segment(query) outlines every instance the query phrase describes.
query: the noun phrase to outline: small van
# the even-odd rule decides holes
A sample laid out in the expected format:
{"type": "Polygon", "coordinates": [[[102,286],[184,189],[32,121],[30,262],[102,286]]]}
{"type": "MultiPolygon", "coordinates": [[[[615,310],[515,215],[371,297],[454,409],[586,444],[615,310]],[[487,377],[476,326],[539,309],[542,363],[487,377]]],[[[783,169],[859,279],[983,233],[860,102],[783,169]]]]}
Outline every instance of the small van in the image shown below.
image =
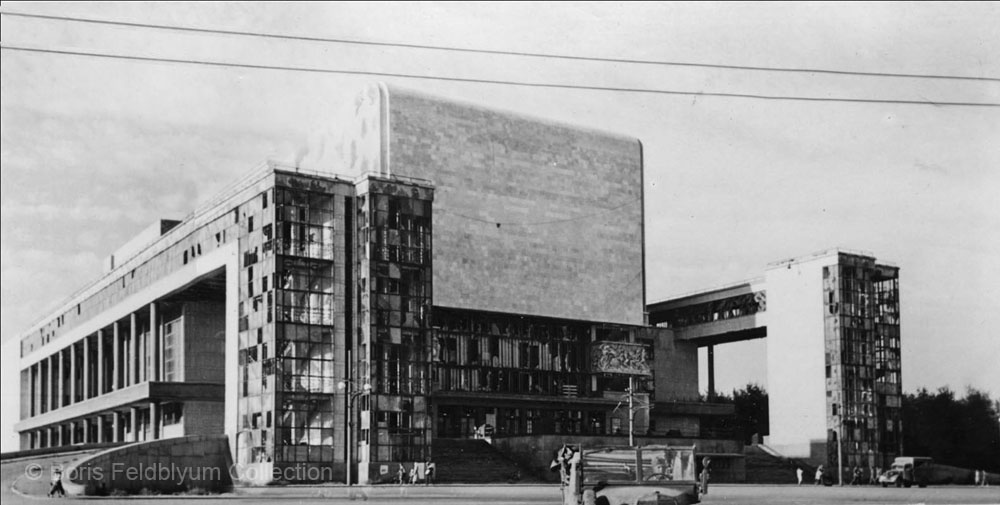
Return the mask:
{"type": "Polygon", "coordinates": [[[930,465],[933,463],[932,458],[926,457],[896,457],[889,470],[878,477],[878,483],[883,487],[887,487],[891,485],[897,487],[910,487],[915,484],[922,488],[927,486],[930,476],[930,465]]]}

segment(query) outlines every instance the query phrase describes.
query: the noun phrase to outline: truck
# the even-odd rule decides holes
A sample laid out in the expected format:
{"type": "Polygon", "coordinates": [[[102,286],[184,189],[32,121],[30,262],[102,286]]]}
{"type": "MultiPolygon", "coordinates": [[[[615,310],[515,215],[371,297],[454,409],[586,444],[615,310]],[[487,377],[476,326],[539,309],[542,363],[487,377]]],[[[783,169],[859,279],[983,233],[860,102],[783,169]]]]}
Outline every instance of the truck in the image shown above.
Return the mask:
{"type": "Polygon", "coordinates": [[[639,447],[586,447],[579,445],[563,445],[553,462],[553,468],[560,471],[563,505],[681,505],[694,504],[700,502],[699,487],[696,478],[695,446],[654,445],[639,447]]]}
{"type": "Polygon", "coordinates": [[[915,484],[922,488],[927,486],[930,479],[931,465],[933,462],[932,458],[926,457],[896,457],[889,470],[878,477],[878,483],[883,487],[887,487],[891,485],[897,487],[910,487],[915,484]]]}

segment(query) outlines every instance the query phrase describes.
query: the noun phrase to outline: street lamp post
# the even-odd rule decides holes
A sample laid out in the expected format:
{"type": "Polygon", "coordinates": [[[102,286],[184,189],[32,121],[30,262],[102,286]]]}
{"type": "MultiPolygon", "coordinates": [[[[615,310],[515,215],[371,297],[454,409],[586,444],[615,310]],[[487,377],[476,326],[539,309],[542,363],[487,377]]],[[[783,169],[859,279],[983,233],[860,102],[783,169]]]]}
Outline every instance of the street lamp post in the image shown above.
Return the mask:
{"type": "Polygon", "coordinates": [[[338,383],[338,389],[344,392],[344,397],[345,415],[347,420],[345,434],[346,457],[345,458],[345,478],[347,487],[352,485],[352,475],[353,455],[351,435],[353,431],[353,420],[352,409],[354,400],[358,397],[369,394],[371,390],[371,385],[367,382],[361,385],[359,391],[352,391],[352,386],[358,386],[358,384],[349,380],[343,380],[338,383]]]}

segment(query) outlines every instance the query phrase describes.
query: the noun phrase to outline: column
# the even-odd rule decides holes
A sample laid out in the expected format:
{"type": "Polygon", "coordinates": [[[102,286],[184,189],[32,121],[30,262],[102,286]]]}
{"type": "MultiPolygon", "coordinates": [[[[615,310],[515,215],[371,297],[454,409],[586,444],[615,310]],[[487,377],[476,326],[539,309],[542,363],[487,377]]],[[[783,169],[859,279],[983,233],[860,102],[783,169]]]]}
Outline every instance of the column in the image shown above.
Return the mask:
{"type": "Polygon", "coordinates": [[[41,386],[42,382],[41,377],[41,372],[42,366],[40,361],[30,367],[31,391],[31,405],[30,416],[38,416],[41,412],[41,400],[42,396],[41,391],[41,386]]]}
{"type": "Polygon", "coordinates": [[[46,447],[53,447],[55,446],[54,441],[54,431],[52,427],[47,427],[46,430],[46,447]]]}
{"type": "Polygon", "coordinates": [[[104,336],[103,329],[98,330],[96,338],[97,342],[97,366],[96,389],[95,396],[100,396],[104,394],[106,385],[105,383],[104,342],[104,336]]]}
{"type": "Polygon", "coordinates": [[[128,363],[128,385],[131,386],[137,384],[138,358],[138,332],[137,315],[133,312],[130,316],[130,328],[129,351],[127,359],[128,363]]]}
{"type": "Polygon", "coordinates": [[[111,390],[117,390],[121,388],[121,375],[122,367],[121,344],[119,325],[119,321],[114,321],[112,328],[113,349],[112,362],[112,381],[111,390]]]}
{"type": "Polygon", "coordinates": [[[71,420],[68,424],[68,445],[72,445],[76,443],[76,422],[71,420]]]}
{"type": "Polygon", "coordinates": [[[86,444],[92,442],[90,438],[90,433],[91,422],[89,418],[85,418],[80,421],[82,428],[82,433],[80,442],[86,444]]]}
{"type": "Polygon", "coordinates": [[[148,332],[142,332],[140,327],[138,342],[137,357],[136,362],[138,367],[137,374],[137,383],[141,383],[148,380],[148,370],[146,360],[147,352],[148,332]]]}
{"type": "Polygon", "coordinates": [[[83,340],[82,381],[82,391],[81,400],[84,401],[90,398],[90,376],[92,372],[92,364],[90,358],[90,340],[89,336],[85,336],[83,340]]]}
{"type": "Polygon", "coordinates": [[[155,440],[159,439],[159,411],[157,402],[150,402],[149,405],[150,440],[155,440]]]}
{"type": "Polygon", "coordinates": [[[96,443],[105,443],[105,433],[104,435],[105,427],[105,414],[100,414],[97,418],[96,422],[97,424],[96,443]]]}
{"type": "Polygon", "coordinates": [[[710,344],[707,348],[708,354],[708,396],[709,400],[715,399],[715,388],[714,365],[714,346],[710,344]]]}
{"type": "Polygon", "coordinates": [[[138,435],[138,407],[130,407],[130,430],[131,432],[129,437],[131,442],[136,442],[139,440],[138,435]]]}
{"type": "Polygon", "coordinates": [[[59,350],[58,355],[59,360],[57,375],[58,375],[57,388],[57,398],[56,407],[60,409],[63,405],[64,395],[64,361],[65,350],[59,350]]]}
{"type": "Polygon", "coordinates": [[[153,302],[149,304],[150,318],[150,331],[149,338],[151,373],[150,381],[162,381],[161,372],[160,358],[161,352],[161,340],[160,342],[161,333],[159,330],[157,304],[153,302]]]}
{"type": "MultiPolygon", "coordinates": [[[[53,382],[52,381],[53,375],[52,371],[53,365],[53,356],[51,355],[44,359],[45,365],[44,369],[45,379],[45,389],[42,393],[42,401],[45,406],[44,412],[52,410],[54,394],[53,382]]],[[[40,369],[40,373],[42,372],[41,363],[43,362],[39,361],[40,369]]]]}
{"type": "Polygon", "coordinates": [[[77,374],[77,347],[76,343],[70,344],[70,365],[69,369],[70,373],[69,388],[69,398],[68,405],[76,403],[77,384],[76,380],[77,374]]]}
{"type": "Polygon", "coordinates": [[[121,413],[117,411],[112,411],[112,442],[118,443],[122,439],[120,431],[120,421],[121,413]]]}

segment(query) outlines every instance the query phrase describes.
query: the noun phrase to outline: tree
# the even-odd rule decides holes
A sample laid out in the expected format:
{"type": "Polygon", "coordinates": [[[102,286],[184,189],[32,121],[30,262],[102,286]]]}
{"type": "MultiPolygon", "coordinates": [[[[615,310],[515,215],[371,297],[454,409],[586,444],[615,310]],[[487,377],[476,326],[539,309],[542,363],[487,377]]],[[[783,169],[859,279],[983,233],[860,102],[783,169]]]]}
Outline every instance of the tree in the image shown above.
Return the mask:
{"type": "Polygon", "coordinates": [[[939,463],[966,468],[1000,471],[1000,420],[998,416],[998,402],[994,402],[987,393],[971,388],[967,389],[965,397],[959,399],[948,387],[941,387],[935,394],[921,388],[916,394],[904,394],[902,409],[904,454],[916,456],[929,456],[939,463]]]}
{"type": "Polygon", "coordinates": [[[733,423],[736,434],[742,437],[745,444],[750,444],[754,434],[758,434],[762,437],[769,434],[768,394],[764,387],[754,383],[750,383],[742,389],[733,390],[732,396],[721,393],[715,395],[711,401],[719,403],[732,403],[735,407],[735,413],[733,423]]]}
{"type": "Polygon", "coordinates": [[[769,434],[768,394],[764,388],[757,384],[751,383],[742,389],[733,391],[733,400],[736,410],[736,422],[738,427],[743,430],[744,438],[744,443],[749,444],[754,434],[758,434],[762,437],[769,434]]]}

